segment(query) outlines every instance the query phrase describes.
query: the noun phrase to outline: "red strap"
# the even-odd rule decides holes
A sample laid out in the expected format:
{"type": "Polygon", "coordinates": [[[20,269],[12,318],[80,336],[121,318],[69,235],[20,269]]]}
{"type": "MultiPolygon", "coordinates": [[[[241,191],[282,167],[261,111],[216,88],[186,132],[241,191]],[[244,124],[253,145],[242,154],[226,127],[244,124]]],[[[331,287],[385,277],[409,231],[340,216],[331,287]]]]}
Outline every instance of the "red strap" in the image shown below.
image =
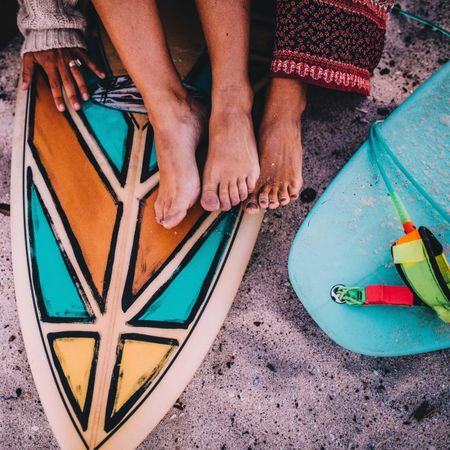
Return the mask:
{"type": "Polygon", "coordinates": [[[366,295],[366,304],[369,305],[379,304],[390,305],[395,305],[412,306],[414,299],[413,293],[407,287],[401,286],[392,286],[370,285],[365,287],[366,295]]]}

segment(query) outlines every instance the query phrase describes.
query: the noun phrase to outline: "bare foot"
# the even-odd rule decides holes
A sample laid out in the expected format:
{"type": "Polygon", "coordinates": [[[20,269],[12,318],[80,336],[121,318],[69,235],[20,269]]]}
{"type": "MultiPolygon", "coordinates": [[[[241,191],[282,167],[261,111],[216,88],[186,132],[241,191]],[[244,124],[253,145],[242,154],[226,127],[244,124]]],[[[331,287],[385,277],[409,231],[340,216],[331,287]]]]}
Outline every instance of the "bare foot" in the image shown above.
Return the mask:
{"type": "Polygon", "coordinates": [[[301,133],[301,117],[306,105],[306,89],[304,84],[299,80],[283,78],[273,78],[271,84],[259,133],[259,149],[261,172],[255,191],[246,202],[245,211],[249,213],[256,213],[262,208],[274,209],[282,205],[287,205],[290,201],[298,198],[302,183],[302,156],[301,133]]]}
{"type": "Polygon", "coordinates": [[[161,99],[156,103],[160,106],[149,111],[149,117],[154,129],[155,143],[159,169],[160,181],[158,196],[155,205],[156,221],[169,230],[179,224],[185,217],[189,208],[193,206],[200,194],[200,179],[196,159],[196,151],[205,129],[207,120],[207,112],[205,107],[198,102],[190,98],[185,91],[161,99]]]}
{"type": "Polygon", "coordinates": [[[259,174],[258,158],[253,128],[251,113],[253,98],[250,88],[241,89],[231,88],[230,90],[225,89],[213,95],[212,104],[212,111],[209,124],[209,143],[208,156],[204,171],[201,203],[204,209],[208,211],[222,210],[227,211],[241,202],[247,199],[249,194],[254,190],[259,174]]]}

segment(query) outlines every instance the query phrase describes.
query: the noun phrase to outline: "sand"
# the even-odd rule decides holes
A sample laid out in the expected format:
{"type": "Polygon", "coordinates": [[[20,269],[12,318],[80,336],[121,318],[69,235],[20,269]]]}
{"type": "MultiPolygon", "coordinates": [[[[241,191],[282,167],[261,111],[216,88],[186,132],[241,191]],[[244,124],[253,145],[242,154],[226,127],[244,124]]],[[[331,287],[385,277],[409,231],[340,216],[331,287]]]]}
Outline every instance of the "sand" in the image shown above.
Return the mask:
{"type": "MultiPolygon", "coordinates": [[[[450,52],[449,40],[422,26],[392,16],[389,23],[388,42],[373,81],[372,95],[368,98],[316,89],[311,91],[310,103],[304,118],[304,189],[302,200],[291,206],[267,214],[252,258],[243,282],[229,315],[210,352],[177,403],[139,449],[350,449],[448,449],[450,445],[450,350],[417,356],[388,359],[366,357],[348,352],[330,341],[313,322],[296,297],[288,280],[287,257],[294,234],[318,196],[365,139],[371,122],[386,116],[423,81],[445,62],[450,52]]],[[[10,218],[6,214],[7,206],[0,205],[0,298],[1,302],[0,335],[0,450],[58,449],[42,409],[28,365],[16,313],[10,253],[10,218]]],[[[16,37],[0,54],[0,203],[9,205],[10,161],[15,90],[18,75],[20,39],[16,37]]],[[[444,0],[402,1],[404,8],[450,28],[450,3],[444,0]]]]}

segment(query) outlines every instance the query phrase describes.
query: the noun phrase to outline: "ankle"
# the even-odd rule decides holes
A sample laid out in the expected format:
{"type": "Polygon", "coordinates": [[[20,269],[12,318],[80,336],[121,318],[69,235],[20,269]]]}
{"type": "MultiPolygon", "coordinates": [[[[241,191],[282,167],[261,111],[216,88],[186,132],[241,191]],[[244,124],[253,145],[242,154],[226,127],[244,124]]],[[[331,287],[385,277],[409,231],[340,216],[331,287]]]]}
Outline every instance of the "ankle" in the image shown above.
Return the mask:
{"type": "Polygon", "coordinates": [[[272,78],[269,88],[265,106],[264,121],[275,117],[279,120],[299,122],[307,105],[306,84],[302,81],[298,79],[282,78],[272,78]]]}
{"type": "Polygon", "coordinates": [[[192,103],[187,92],[180,83],[180,87],[173,87],[152,91],[149,95],[143,96],[150,122],[155,126],[165,122],[165,119],[169,119],[178,116],[182,117],[190,115],[192,111],[192,103]]]}
{"type": "Polygon", "coordinates": [[[239,111],[243,111],[250,114],[253,106],[253,91],[249,82],[229,82],[225,84],[219,84],[213,85],[212,96],[212,106],[213,112],[229,112],[234,110],[239,111]]]}

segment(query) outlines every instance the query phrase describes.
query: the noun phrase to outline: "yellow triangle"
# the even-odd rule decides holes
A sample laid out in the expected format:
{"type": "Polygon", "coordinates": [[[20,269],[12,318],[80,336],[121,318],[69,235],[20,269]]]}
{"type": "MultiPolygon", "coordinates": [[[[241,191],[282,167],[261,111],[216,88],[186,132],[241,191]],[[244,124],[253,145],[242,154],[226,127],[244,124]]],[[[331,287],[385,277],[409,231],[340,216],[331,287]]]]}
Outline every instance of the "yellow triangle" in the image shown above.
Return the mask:
{"type": "Polygon", "coordinates": [[[95,351],[95,339],[90,337],[66,337],[62,338],[58,338],[53,341],[53,349],[73,395],[82,411],[84,410],[89,383],[89,379],[95,351]]]}
{"type": "Polygon", "coordinates": [[[158,374],[164,365],[174,346],[167,344],[127,339],[123,343],[122,354],[113,411],[115,414],[125,404],[127,400],[145,384],[153,380],[158,374]]]}

